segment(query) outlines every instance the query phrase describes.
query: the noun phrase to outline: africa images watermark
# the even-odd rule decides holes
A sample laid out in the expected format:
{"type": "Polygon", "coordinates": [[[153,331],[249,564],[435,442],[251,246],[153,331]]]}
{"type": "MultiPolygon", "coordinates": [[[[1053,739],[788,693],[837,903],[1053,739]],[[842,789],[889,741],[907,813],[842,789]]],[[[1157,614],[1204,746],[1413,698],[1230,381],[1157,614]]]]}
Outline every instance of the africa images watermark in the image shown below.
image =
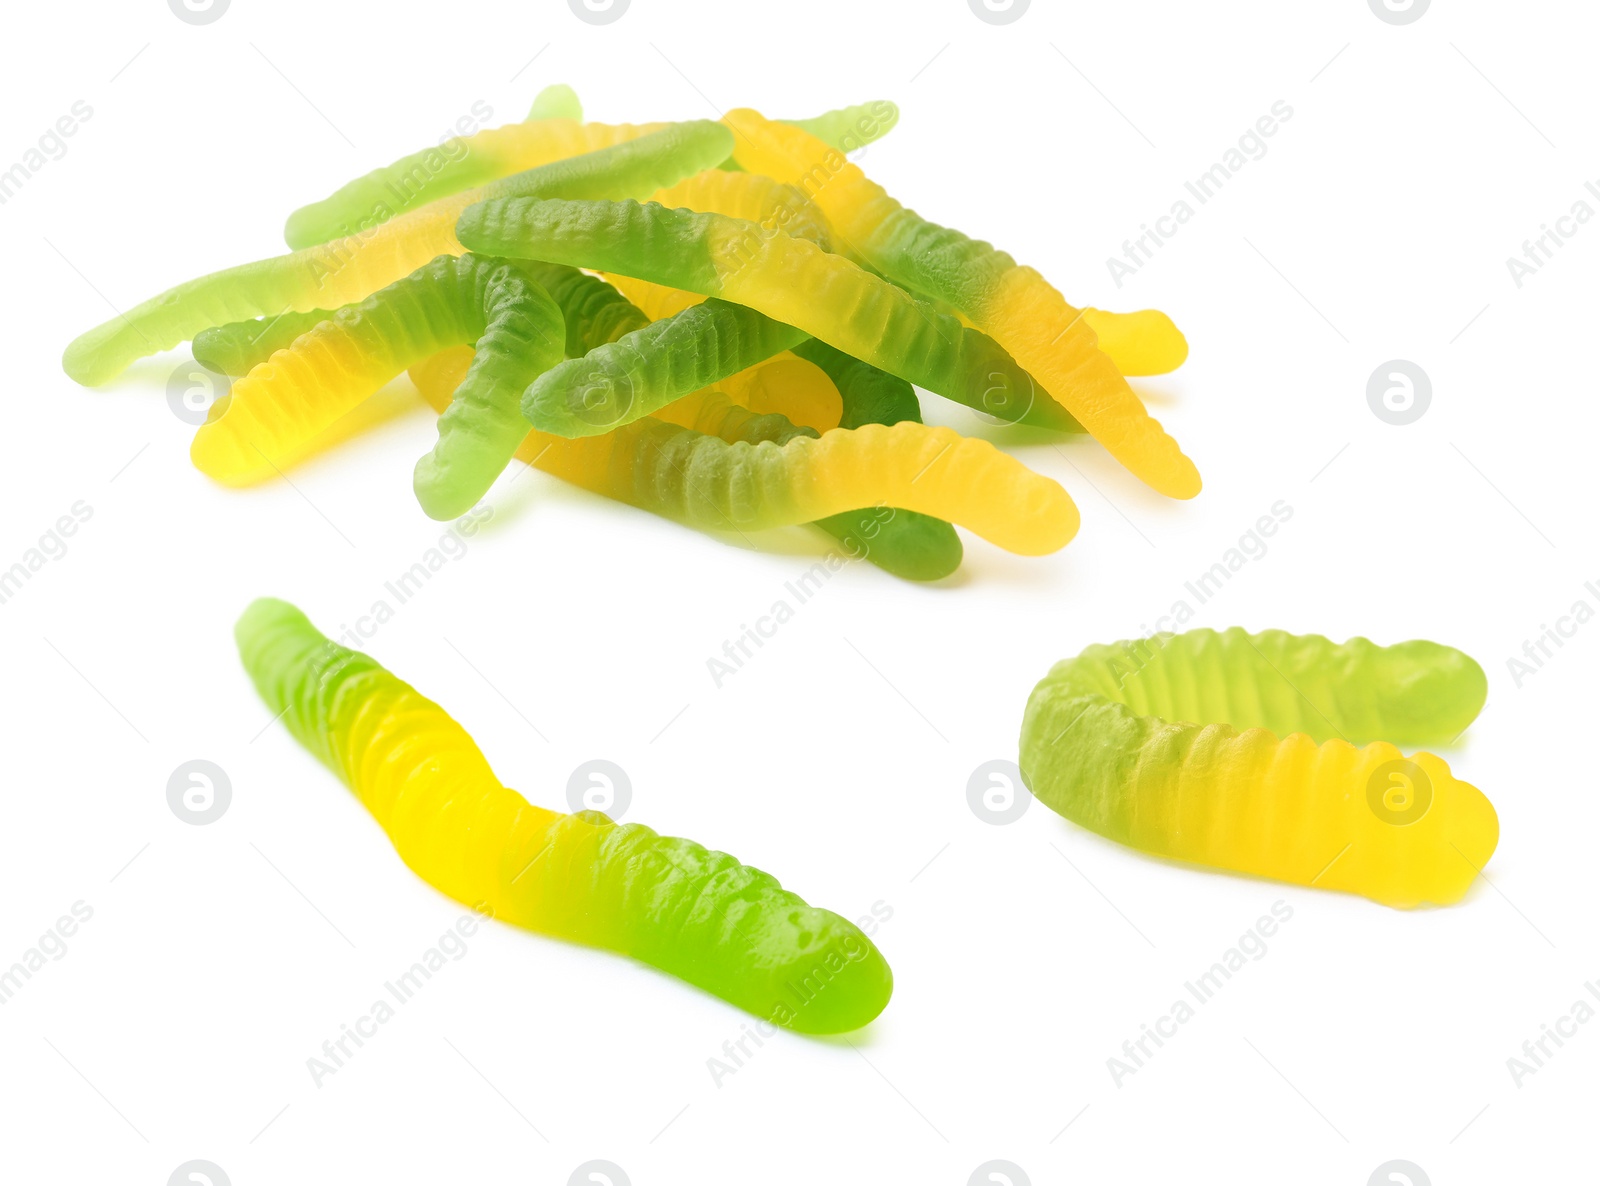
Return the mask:
{"type": "Polygon", "coordinates": [[[407,969],[382,985],[386,995],[378,997],[353,1023],[341,1023],[339,1035],[323,1042],[319,1056],[307,1057],[306,1065],[314,1083],[320,1090],[324,1081],[345,1067],[360,1049],[397,1015],[398,1008],[408,1005],[433,977],[451,962],[458,962],[469,953],[467,940],[477,933],[480,920],[493,916],[487,904],[479,904],[472,914],[462,916],[407,969]]]}
{"type": "Polygon", "coordinates": [[[726,680],[739,673],[761,648],[795,617],[798,607],[805,605],[840,571],[852,562],[864,559],[870,554],[871,540],[876,538],[883,524],[893,519],[896,510],[891,507],[881,506],[872,511],[872,519],[863,526],[859,523],[855,533],[840,538],[845,550],[830,549],[822,559],[782,586],[787,596],[776,599],[764,614],[757,616],[753,625],[742,621],[738,635],[724,641],[720,655],[707,657],[706,666],[716,688],[720,689],[726,680]]]}
{"type": "Polygon", "coordinates": [[[493,516],[493,508],[487,504],[479,504],[452,524],[413,564],[383,585],[386,596],[376,598],[366,612],[356,616],[354,622],[342,622],[334,638],[337,643],[358,650],[373,638],[384,625],[394,618],[399,608],[414,599],[438,572],[467,555],[469,541],[493,516]]]}
{"type": "Polygon", "coordinates": [[[70,108],[37,138],[36,143],[25,150],[17,161],[0,172],[0,205],[10,202],[32,178],[49,164],[63,158],[69,150],[68,138],[75,136],[83,124],[92,120],[94,109],[84,100],[80,99],[73,102],[70,108]]]}
{"type": "MultiPolygon", "coordinates": [[[[1283,125],[1294,117],[1294,108],[1281,98],[1239,136],[1234,146],[1230,146],[1213,165],[1194,179],[1183,182],[1186,193],[1200,206],[1206,205],[1251,162],[1261,160],[1269,150],[1267,139],[1276,135],[1283,125]]],[[[1172,203],[1168,212],[1154,220],[1154,225],[1142,222],[1139,236],[1124,240],[1122,257],[1107,256],[1106,264],[1116,287],[1120,289],[1125,279],[1134,275],[1153,259],[1157,251],[1176,235],[1181,228],[1195,217],[1198,209],[1185,196],[1172,203]]]]}
{"type": "Polygon", "coordinates": [[[0,973],[0,1005],[5,1005],[39,972],[47,966],[47,961],[58,962],[69,953],[68,940],[75,936],[80,926],[94,917],[94,909],[83,900],[72,902],[68,914],[61,915],[17,961],[0,973]]]}
{"type": "Polygon", "coordinates": [[[25,549],[18,560],[0,571],[0,604],[9,603],[34,576],[50,562],[62,559],[68,552],[67,538],[76,534],[79,528],[93,516],[94,508],[84,500],[77,500],[68,509],[69,513],[61,515],[38,538],[35,544],[25,549]]]}
{"type": "Polygon", "coordinates": [[[1177,1036],[1179,1028],[1197,1016],[1198,1008],[1210,1003],[1231,979],[1251,962],[1260,962],[1270,950],[1267,940],[1276,935],[1280,926],[1293,918],[1294,908],[1281,898],[1270,906],[1270,914],[1263,915],[1203,973],[1182,985],[1187,996],[1176,999],[1167,1012],[1158,1017],[1153,1026],[1142,1022],[1139,1035],[1124,1042],[1119,1056],[1108,1057],[1106,1064],[1115,1085],[1120,1089],[1124,1080],[1146,1067],[1167,1041],[1177,1036]]]}
{"type": "MultiPolygon", "coordinates": [[[[1521,1090],[1526,1078],[1535,1074],[1564,1047],[1567,1041],[1576,1037],[1584,1026],[1597,1016],[1596,1005],[1580,997],[1573,1004],[1568,1011],[1557,1018],[1554,1024],[1541,1023],[1539,1035],[1524,1042],[1519,1055],[1506,1059],[1506,1065],[1515,1086],[1521,1090]]],[[[1592,980],[1584,983],[1583,988],[1596,1002],[1600,1002],[1600,983],[1592,980]]]]}
{"type": "Polygon", "coordinates": [[[1512,656],[1505,660],[1515,688],[1521,689],[1526,681],[1541,672],[1549,661],[1571,640],[1575,637],[1580,629],[1596,617],[1595,605],[1600,603],[1600,581],[1585,582],[1583,589],[1589,597],[1580,597],[1573,602],[1567,613],[1557,616],[1554,626],[1541,622],[1541,632],[1530,640],[1524,640],[1521,657],[1512,656]]]}
{"type": "MultiPolygon", "coordinates": [[[[1573,202],[1568,212],[1554,219],[1554,223],[1541,223],[1541,232],[1538,236],[1522,241],[1522,258],[1508,257],[1505,262],[1511,278],[1517,288],[1522,288],[1527,279],[1535,275],[1554,259],[1557,253],[1588,223],[1595,217],[1595,209],[1588,200],[1581,198],[1573,202]]],[[[1600,185],[1591,180],[1585,182],[1585,192],[1600,203],[1600,185]]]]}
{"type": "Polygon", "coordinates": [[[1239,573],[1268,554],[1270,540],[1294,516],[1294,508],[1285,499],[1274,502],[1238,539],[1236,543],[1225,549],[1219,559],[1183,586],[1188,597],[1179,597],[1166,612],[1158,617],[1153,627],[1140,626],[1144,637],[1150,639],[1180,629],[1195,617],[1196,607],[1210,601],[1239,573]]]}

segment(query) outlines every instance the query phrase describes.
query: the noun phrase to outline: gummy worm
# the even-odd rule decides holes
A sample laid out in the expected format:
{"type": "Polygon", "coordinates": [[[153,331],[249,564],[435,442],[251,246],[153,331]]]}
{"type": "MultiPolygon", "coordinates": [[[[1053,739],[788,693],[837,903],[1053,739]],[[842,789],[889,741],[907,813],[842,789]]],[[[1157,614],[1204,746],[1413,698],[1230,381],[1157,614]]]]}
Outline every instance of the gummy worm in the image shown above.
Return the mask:
{"type": "Polygon", "coordinates": [[[641,824],[617,824],[599,812],[560,813],[538,808],[499,781],[474,741],[446,712],[369,657],[330,641],[291,604],[265,597],[249,605],[234,629],[242,662],[262,698],[298,741],[342,779],[385,830],[402,860],[422,879],[452,898],[517,926],[637,958],[779,1025],[807,1034],[844,1032],[864,1026],[883,1010],[892,993],[892,974],[883,956],[855,925],[831,912],[810,906],[767,874],[690,841],[660,836],[641,824]]]}
{"type": "MultiPolygon", "coordinates": [[[[731,150],[732,136],[724,126],[697,120],[621,143],[531,169],[483,188],[454,195],[342,240],[212,273],[172,288],[80,336],[66,348],[62,365],[72,379],[90,386],[110,381],[134,360],[172,347],[211,326],[294,311],[333,308],[359,299],[406,276],[440,254],[459,254],[463,249],[453,233],[457,216],[481,196],[535,194],[587,197],[650,193],[704,168],[731,150]]],[[[615,139],[636,135],[638,130],[585,124],[615,139]]]]}
{"type": "MultiPolygon", "coordinates": [[[[545,289],[560,308],[566,329],[565,356],[580,357],[588,350],[649,324],[649,319],[610,284],[572,268],[533,261],[518,261],[518,270],[545,289]]],[[[216,373],[235,376],[246,374],[278,350],[287,348],[304,333],[335,316],[337,311],[316,309],[301,313],[286,313],[274,318],[259,318],[208,328],[195,335],[192,348],[196,362],[216,373]]]]}
{"type": "Polygon", "coordinates": [[[1148,853],[1304,885],[1347,891],[1396,907],[1459,901],[1497,846],[1497,814],[1480,790],[1453,777],[1445,761],[1425,751],[1406,757],[1384,735],[1412,744],[1449,743],[1478,715],[1488,687],[1480,666],[1459,650],[1420,640],[1381,648],[1360,637],[1338,645],[1323,637],[1271,631],[1253,635],[1236,628],[1220,633],[1206,629],[1089,649],[1056,665],[1030,696],[1022,728],[1021,767],[1025,782],[1043,803],[1077,824],[1148,853]]]}
{"type": "Polygon", "coordinates": [[[1145,409],[1109,358],[1098,349],[1095,333],[1076,310],[1040,274],[987,244],[930,222],[903,207],[838,152],[801,129],[772,122],[747,109],[728,113],[724,119],[737,132],[735,157],[745,168],[802,186],[826,214],[839,239],[896,282],[949,302],[989,334],[1130,471],[1160,492],[1176,498],[1192,498],[1200,489],[1199,471],[1145,409]]]}
{"type": "Polygon", "coordinates": [[[816,244],[734,218],[629,201],[570,201],[511,198],[481,202],[464,211],[457,225],[458,240],[472,249],[518,258],[530,257],[628,275],[744,305],[929,390],[1004,419],[1057,427],[1073,423],[1054,401],[1033,399],[1033,381],[994,340],[816,244]]]}
{"type": "MultiPolygon", "coordinates": [[[[482,131],[413,153],[345,184],[328,197],[295,210],[286,221],[285,240],[291,248],[307,247],[352,233],[353,228],[378,224],[422,205],[520,171],[602,146],[599,142],[574,145],[609,125],[578,125],[577,117],[539,119],[532,111],[527,121],[482,131]]],[[[873,131],[872,140],[890,131],[899,116],[893,104],[880,102],[842,109],[796,123],[826,141],[869,143],[858,129],[863,124],[873,131]]],[[[669,126],[658,123],[634,126],[618,125],[637,136],[669,126]]]]}
{"type": "Polygon", "coordinates": [[[412,275],[325,319],[237,381],[197,432],[190,453],[196,466],[216,479],[233,482],[255,480],[277,470],[277,463],[412,364],[452,344],[476,342],[476,356],[439,423],[439,441],[417,465],[413,484],[425,512],[436,518],[454,518],[472,507],[512,457],[527,428],[517,409],[521,392],[531,378],[561,359],[565,337],[561,311],[545,290],[510,263],[472,255],[441,256],[412,275]]]}
{"type": "Polygon", "coordinates": [[[407,211],[524,170],[668,128],[664,123],[629,125],[581,124],[574,119],[550,118],[512,124],[453,139],[406,156],[350,182],[325,199],[297,208],[287,219],[283,238],[291,249],[302,249],[349,235],[362,226],[379,225],[407,211]]]}
{"type": "Polygon", "coordinates": [[[712,298],[634,331],[579,358],[566,361],[535,378],[522,399],[522,413],[535,428],[564,437],[594,436],[649,414],[683,396],[727,378],[805,340],[806,334],[742,306],[712,298]]]}
{"type": "MultiPolygon", "coordinates": [[[[868,508],[837,517],[823,525],[843,539],[871,539],[867,554],[873,562],[902,578],[927,581],[941,579],[959,569],[965,549],[950,523],[909,510],[898,510],[891,519],[883,520],[877,508],[868,508]]],[[[834,384],[843,402],[839,427],[851,429],[868,424],[892,425],[903,422],[921,422],[920,404],[910,384],[813,338],[795,348],[797,355],[821,368],[834,384]]]]}
{"type": "MultiPolygon", "coordinates": [[[[567,439],[531,430],[515,456],[580,487],[701,529],[745,531],[798,525],[865,508],[892,506],[958,523],[1000,547],[1020,554],[1039,555],[1058,550],[1071,540],[1080,524],[1077,509],[1063,488],[983,441],[962,437],[950,429],[911,423],[828,432],[818,439],[800,435],[783,445],[730,443],[649,416],[602,436],[567,439]]],[[[446,406],[452,366],[460,368],[463,354],[449,351],[410,369],[414,384],[437,409],[446,406]]]]}

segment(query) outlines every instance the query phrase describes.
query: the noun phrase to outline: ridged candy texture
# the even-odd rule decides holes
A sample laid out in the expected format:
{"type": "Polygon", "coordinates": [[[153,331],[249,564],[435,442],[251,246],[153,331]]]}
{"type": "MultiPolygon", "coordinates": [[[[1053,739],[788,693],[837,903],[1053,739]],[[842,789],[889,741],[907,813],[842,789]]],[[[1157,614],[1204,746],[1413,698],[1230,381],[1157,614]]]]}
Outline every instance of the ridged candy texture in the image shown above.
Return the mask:
{"type": "Polygon", "coordinates": [[[298,250],[356,233],[429,203],[522,171],[662,130],[667,124],[626,125],[584,124],[568,118],[546,118],[484,130],[467,137],[454,137],[406,156],[351,181],[326,198],[296,209],[287,219],[284,238],[289,248],[298,250]]]}
{"type": "Polygon", "coordinates": [[[453,518],[473,506],[508,462],[527,430],[517,407],[526,383],[562,358],[565,333],[561,312],[545,290],[511,264],[470,254],[440,257],[411,276],[324,320],[238,380],[197,433],[190,452],[196,466],[218,480],[247,483],[278,471],[278,464],[413,363],[454,344],[476,343],[477,355],[439,426],[439,443],[417,466],[414,485],[425,511],[436,518],[453,518]]]}
{"type": "MultiPolygon", "coordinates": [[[[566,439],[532,430],[515,454],[527,463],[594,492],[706,530],[751,531],[797,525],[864,508],[895,507],[955,522],[1010,551],[1034,556],[1058,550],[1071,540],[1079,526],[1078,510],[1061,487],[983,441],[962,437],[949,429],[913,423],[832,431],[818,439],[800,435],[783,443],[731,443],[650,416],[601,436],[566,439]]],[[[445,405],[449,382],[466,364],[464,350],[436,355],[410,371],[415,384],[437,409],[445,405]]]]}
{"type": "Polygon", "coordinates": [[[544,372],[530,385],[522,401],[523,416],[536,428],[565,438],[601,434],[658,410],[674,400],[721,381],[800,343],[807,335],[741,306],[711,298],[544,372]]]}
{"type": "Polygon", "coordinates": [[[599,812],[561,814],[536,807],[500,782],[471,738],[447,713],[370,658],[326,639],[292,604],[261,598],[247,609],[234,629],[242,661],[264,702],[294,736],[348,785],[388,834],[404,863],[441,892],[510,924],[640,959],[776,1024],[809,1034],[854,1031],[880,1014],[892,992],[892,974],[882,955],[857,927],[834,913],[812,907],[762,872],[690,841],[660,836],[642,824],[617,824],[599,812]]]}
{"type": "Polygon", "coordinates": [[[988,334],[1057,401],[1134,474],[1160,492],[1179,498],[1194,497],[1201,485],[1197,469],[1146,410],[1119,371],[1099,348],[1094,330],[1039,273],[987,244],[925,220],[900,204],[838,152],[801,129],[766,120],[756,112],[746,109],[729,112],[723,119],[736,131],[735,159],[746,169],[802,186],[823,211],[840,240],[851,244],[871,265],[906,288],[947,301],[988,334]]]}
{"type": "MultiPolygon", "coordinates": [[[[112,380],[134,360],[170,348],[208,328],[255,318],[275,318],[284,313],[335,308],[361,299],[415,271],[437,255],[463,252],[453,230],[460,212],[486,197],[542,195],[585,199],[649,194],[706,168],[731,151],[731,133],[711,120],[671,125],[662,131],[547,164],[423,206],[389,221],[321,245],[215,272],[175,286],[76,338],[63,353],[63,368],[73,380],[92,387],[112,380]]],[[[623,127],[616,136],[633,135],[637,129],[623,127]]]]}
{"type": "Polygon", "coordinates": [[[1301,884],[1356,893],[1393,907],[1454,903],[1462,897],[1497,847],[1498,818],[1487,798],[1432,753],[1403,754],[1395,744],[1449,744],[1474,720],[1486,699],[1487,683],[1480,665],[1458,650],[1421,640],[1381,648],[1360,637],[1338,645],[1323,637],[1271,631],[1253,635],[1237,628],[1222,632],[1202,630],[1086,649],[1079,657],[1059,663],[1030,695],[1022,728],[1020,769],[1034,796],[1073,822],[1150,854],[1301,884]]]}
{"type": "Polygon", "coordinates": [[[1070,416],[1053,401],[1034,398],[1034,382],[993,339],[814,243],[740,219],[629,201],[558,201],[496,199],[468,207],[456,225],[459,241],[472,249],[517,258],[532,258],[626,275],[744,305],[922,387],[1000,419],[1063,428],[1075,426],[1070,416]]]}

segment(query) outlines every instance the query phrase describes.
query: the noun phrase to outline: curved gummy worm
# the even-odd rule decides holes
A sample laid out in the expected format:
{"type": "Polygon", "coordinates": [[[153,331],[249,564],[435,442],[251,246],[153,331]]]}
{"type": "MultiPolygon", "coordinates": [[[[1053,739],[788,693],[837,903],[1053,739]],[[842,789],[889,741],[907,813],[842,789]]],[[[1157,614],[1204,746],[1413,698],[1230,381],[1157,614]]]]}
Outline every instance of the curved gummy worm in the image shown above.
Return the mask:
{"type": "Polygon", "coordinates": [[[485,130],[468,137],[457,137],[406,156],[351,181],[326,198],[294,210],[286,221],[284,239],[291,249],[306,248],[350,235],[362,227],[374,227],[410,210],[515,173],[662,130],[670,125],[660,123],[637,125],[581,124],[571,118],[546,118],[485,130]]]}
{"type": "MultiPolygon", "coordinates": [[[[1006,550],[1029,555],[1052,553],[1070,541],[1080,524],[1077,509],[1063,488],[983,441],[959,436],[953,430],[911,423],[827,432],[820,438],[799,436],[782,445],[730,443],[648,416],[603,436],[567,439],[531,430],[515,455],[527,463],[591,491],[709,531],[761,530],[815,521],[864,508],[891,507],[918,512],[962,525],[1006,550]]],[[[447,351],[410,370],[415,385],[437,409],[446,406],[451,374],[459,372],[465,354],[447,351]]]]}
{"type": "Polygon", "coordinates": [[[1445,761],[1427,752],[1406,756],[1382,735],[1411,744],[1449,743],[1472,722],[1485,702],[1487,684],[1479,664],[1457,650],[1422,640],[1381,648],[1360,637],[1338,645],[1321,636],[1268,631],[1254,636],[1236,628],[1221,633],[1203,630],[1087,649],[1078,658],[1059,662],[1030,695],[1022,729],[1021,764],[1024,780],[1041,802],[1083,827],[1152,854],[1296,883],[1357,893],[1394,907],[1459,901],[1495,849],[1499,828],[1494,808],[1478,789],[1453,777],[1445,761]]]}
{"type": "Polygon", "coordinates": [[[754,223],[769,231],[780,230],[794,237],[815,242],[825,250],[831,249],[831,238],[826,218],[802,190],[756,173],[732,173],[712,168],[652,194],[650,199],[664,206],[724,215],[754,223]]]}
{"type": "Polygon", "coordinates": [[[523,415],[537,429],[567,438],[601,434],[658,410],[674,400],[736,374],[805,340],[806,334],[742,306],[711,298],[554,367],[534,380],[522,400],[523,415]]]}
{"type": "MultiPolygon", "coordinates": [[[[593,348],[649,324],[649,319],[610,284],[572,268],[533,261],[519,261],[517,269],[545,289],[560,308],[566,329],[565,356],[578,358],[593,348]]],[[[217,373],[236,376],[244,374],[322,322],[333,318],[337,311],[315,310],[225,324],[200,331],[192,341],[195,362],[217,373]]]]}
{"type": "Polygon", "coordinates": [[[241,659],[260,695],[293,736],[344,781],[383,827],[403,861],[421,878],[452,898],[514,925],[636,958],[777,1024],[802,1032],[831,1034],[860,1028],[881,1013],[892,993],[892,974],[882,955],[856,926],[832,912],[810,906],[767,874],[687,840],[665,837],[640,824],[617,824],[599,812],[564,814],[538,808],[499,781],[476,744],[446,712],[370,658],[325,638],[298,609],[277,599],[251,603],[234,628],[241,659]]]}
{"type": "Polygon", "coordinates": [[[516,198],[484,201],[466,209],[457,224],[458,239],[469,248],[516,258],[529,257],[632,276],[746,306],[929,390],[1000,418],[1057,427],[1073,423],[1054,401],[1033,399],[1033,381],[995,341],[884,280],[810,242],[739,219],[630,201],[551,201],[516,198]]]}
{"type": "Polygon", "coordinates": [[[1108,357],[1098,349],[1095,334],[1079,313],[1040,274],[987,244],[928,221],[903,207],[835,150],[801,129],[768,121],[752,110],[738,110],[723,117],[736,133],[735,157],[746,169],[800,185],[825,212],[839,240],[898,283],[949,302],[992,337],[1129,470],[1160,492],[1179,498],[1193,497],[1201,489],[1198,470],[1146,410],[1108,357]]]}
{"type": "Polygon", "coordinates": [[[195,435],[190,455],[197,467],[222,481],[251,481],[276,471],[276,464],[416,361],[454,344],[476,342],[476,356],[439,425],[439,442],[415,469],[415,490],[427,514],[448,519],[464,513],[479,499],[513,455],[527,430],[517,408],[527,381],[562,358],[565,334],[560,310],[548,293],[509,262],[469,255],[442,256],[410,276],[325,319],[236,382],[195,435]]]}
{"type": "MultiPolygon", "coordinates": [[[[965,549],[950,523],[916,512],[898,509],[885,521],[879,508],[868,508],[831,519],[822,525],[843,540],[865,540],[868,558],[891,573],[907,579],[937,581],[959,568],[965,549]]],[[[903,422],[921,422],[920,404],[910,384],[813,338],[797,347],[794,353],[821,368],[834,384],[842,400],[841,428],[852,429],[868,424],[892,425],[903,422]]]]}
{"type": "MultiPolygon", "coordinates": [[[[667,124],[622,125],[578,124],[581,112],[572,94],[573,113],[562,112],[561,97],[542,92],[527,120],[454,138],[406,156],[350,182],[326,198],[293,211],[286,222],[285,239],[290,248],[308,247],[372,227],[425,204],[536,166],[603,146],[589,141],[606,135],[605,129],[628,130],[632,137],[663,129],[667,124]]],[[[874,131],[871,140],[888,132],[899,117],[894,105],[880,101],[827,113],[795,124],[830,144],[835,135],[847,151],[867,142],[858,129],[864,126],[874,131]]]]}
{"type": "MultiPolygon", "coordinates": [[[[843,413],[840,395],[831,378],[818,367],[799,358],[796,352],[783,351],[717,383],[718,389],[735,402],[755,410],[780,413],[796,423],[822,431],[838,427],[843,413]]],[[[704,301],[705,297],[611,273],[607,279],[649,318],[662,321],[704,301]]]]}
{"type": "Polygon", "coordinates": [[[565,355],[569,358],[581,357],[589,351],[648,325],[651,320],[615,288],[604,281],[573,268],[534,261],[523,261],[521,266],[533,280],[541,284],[561,308],[566,325],[565,355]]]}
{"type": "MultiPolygon", "coordinates": [[[[62,365],[71,378],[88,386],[107,382],[138,358],[167,349],[209,327],[287,312],[334,308],[358,300],[406,276],[440,254],[462,253],[453,231],[458,214],[482,196],[530,194],[590,197],[648,194],[703,169],[732,149],[729,130],[707,120],[671,126],[652,134],[531,169],[483,188],[454,195],[342,240],[212,273],[172,288],[80,336],[67,346],[62,365]]],[[[638,129],[609,128],[606,137],[636,136],[638,129]]]]}

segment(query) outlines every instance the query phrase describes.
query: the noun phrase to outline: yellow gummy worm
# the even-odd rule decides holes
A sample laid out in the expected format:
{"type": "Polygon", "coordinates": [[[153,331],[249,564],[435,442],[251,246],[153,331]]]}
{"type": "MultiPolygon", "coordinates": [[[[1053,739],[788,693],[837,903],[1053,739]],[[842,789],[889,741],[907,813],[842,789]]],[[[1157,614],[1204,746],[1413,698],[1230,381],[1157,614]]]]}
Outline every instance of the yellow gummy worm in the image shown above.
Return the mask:
{"type": "Polygon", "coordinates": [[[1036,270],[1018,265],[1010,256],[922,219],[898,203],[841,154],[798,128],[770,122],[747,109],[730,112],[723,119],[735,133],[735,159],[743,168],[799,186],[821,208],[839,242],[912,291],[928,293],[957,307],[997,342],[1125,466],[1153,488],[1172,497],[1189,498],[1200,492],[1199,472],[1157,422],[1151,418],[1109,357],[1099,350],[1093,328],[1036,270]]]}
{"type": "MultiPolygon", "coordinates": [[[[985,442],[914,422],[831,431],[820,438],[800,437],[782,445],[730,444],[649,416],[606,434],[572,439],[531,431],[515,454],[527,463],[591,491],[709,530],[756,530],[807,523],[863,507],[888,506],[919,512],[962,525],[998,546],[1025,556],[1057,551],[1072,539],[1080,525],[1077,509],[1063,489],[985,442]]],[[[469,348],[443,351],[410,369],[413,382],[435,408],[443,411],[472,356],[469,348]]]]}
{"type": "Polygon", "coordinates": [[[1252,635],[1238,628],[1225,631],[1195,630],[1089,649],[1056,665],[1031,694],[1023,721],[1020,764],[1025,783],[1044,804],[1084,827],[1148,853],[1294,883],[1353,892],[1394,907],[1453,903],[1462,897],[1496,848],[1500,828],[1490,801],[1432,753],[1403,754],[1385,735],[1413,744],[1449,744],[1478,716],[1488,690],[1482,667],[1458,650],[1422,640],[1381,647],[1359,637],[1339,645],[1322,636],[1269,631],[1252,635]]]}

